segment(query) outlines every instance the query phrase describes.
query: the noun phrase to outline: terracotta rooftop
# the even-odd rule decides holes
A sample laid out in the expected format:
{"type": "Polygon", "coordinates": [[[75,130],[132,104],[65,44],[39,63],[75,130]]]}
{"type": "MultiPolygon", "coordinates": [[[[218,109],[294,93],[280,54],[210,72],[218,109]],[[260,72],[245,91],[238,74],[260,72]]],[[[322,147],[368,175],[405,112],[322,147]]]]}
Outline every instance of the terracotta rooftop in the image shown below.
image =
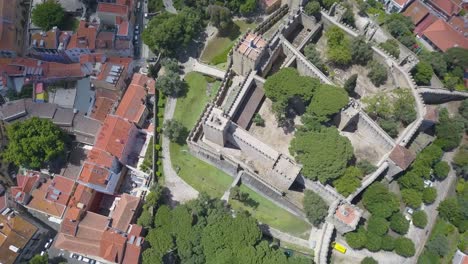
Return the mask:
{"type": "Polygon", "coordinates": [[[342,222],[348,225],[353,226],[359,221],[360,217],[359,211],[358,213],[355,208],[348,204],[340,204],[337,208],[335,212],[335,217],[341,221],[342,222]]]}
{"type": "Polygon", "coordinates": [[[80,20],[80,22],[76,33],[74,34],[73,34],[67,47],[67,49],[79,48],[84,49],[91,49],[91,50],[95,49],[95,45],[97,33],[97,25],[92,24],[87,22],[84,20],[80,20]]]}
{"type": "Polygon", "coordinates": [[[423,36],[430,40],[431,42],[441,50],[445,52],[447,50],[453,47],[459,47],[463,48],[468,49],[468,38],[464,37],[462,33],[457,31],[453,28],[446,22],[441,19],[438,19],[422,32],[423,36]]]}
{"type": "Polygon", "coordinates": [[[74,221],[79,220],[82,212],[88,210],[92,202],[95,195],[95,191],[90,188],[80,184],[78,184],[74,193],[69,202],[67,211],[64,218],[66,218],[74,221]]]}
{"type": "Polygon", "coordinates": [[[115,199],[117,203],[113,211],[111,211],[112,227],[125,232],[127,231],[137,209],[139,205],[140,199],[137,197],[124,193],[120,198],[120,200],[115,199]]]}
{"type": "Polygon", "coordinates": [[[99,32],[96,39],[96,48],[101,49],[110,49],[113,47],[113,43],[115,35],[113,32],[107,31],[101,31],[103,32],[99,32]]]}
{"type": "Polygon", "coordinates": [[[431,14],[428,14],[415,28],[413,32],[419,36],[421,36],[424,30],[425,30],[433,23],[438,19],[437,17],[431,14]]]}
{"type": "Polygon", "coordinates": [[[105,167],[110,168],[111,168],[115,159],[111,154],[107,152],[100,149],[94,148],[92,148],[88,153],[87,157],[87,161],[91,163],[99,164],[105,167]]]}
{"type": "Polygon", "coordinates": [[[106,186],[107,186],[108,181],[112,172],[108,169],[100,165],[87,162],[85,162],[82,168],[82,170],[78,178],[78,180],[84,183],[89,183],[105,187],[106,186]]]}
{"type": "Polygon", "coordinates": [[[266,41],[260,36],[253,33],[248,33],[241,41],[237,49],[238,52],[251,59],[256,59],[260,54],[262,50],[266,45],[266,41]]]}
{"type": "Polygon", "coordinates": [[[36,232],[38,230],[37,227],[30,223],[20,216],[15,216],[11,217],[5,216],[0,214],[0,224],[3,226],[0,230],[0,263],[9,264],[14,263],[19,254],[9,249],[10,246],[13,246],[21,250],[23,249],[36,232]]]}
{"type": "Polygon", "coordinates": [[[100,243],[100,251],[99,256],[106,260],[117,263],[121,263],[124,257],[126,238],[123,234],[119,234],[114,231],[107,230],[103,234],[100,243]]]}
{"type": "Polygon", "coordinates": [[[434,122],[438,122],[439,116],[438,110],[436,106],[431,105],[427,105],[426,108],[426,113],[424,119],[427,120],[434,122]]]}
{"type": "Polygon", "coordinates": [[[136,85],[138,85],[142,87],[145,87],[145,84],[148,90],[148,94],[153,95],[155,94],[155,86],[156,82],[155,79],[151,78],[146,75],[141,74],[139,73],[135,73],[133,76],[131,83],[131,84],[136,85]]]}
{"type": "Polygon", "coordinates": [[[131,138],[130,138],[132,134],[136,129],[135,125],[132,123],[123,119],[123,118],[113,115],[108,115],[105,120],[96,138],[95,147],[105,151],[115,156],[120,160],[122,160],[124,153],[124,151],[131,138]]]}
{"type": "Polygon", "coordinates": [[[31,192],[32,197],[31,201],[28,203],[27,207],[31,208],[49,215],[55,216],[61,219],[63,215],[72,193],[73,189],[75,185],[75,182],[62,176],[57,175],[52,179],[47,179],[47,181],[31,192]]]}
{"type": "Polygon", "coordinates": [[[115,4],[111,3],[100,2],[98,5],[97,10],[97,12],[110,13],[112,13],[121,16],[126,17],[128,13],[128,6],[124,5],[115,4]]]}
{"type": "Polygon", "coordinates": [[[122,263],[124,264],[128,264],[139,263],[140,255],[141,255],[142,245],[144,241],[144,237],[141,237],[142,227],[137,225],[131,225],[130,230],[128,235],[128,239],[126,247],[124,259],[122,263]]]}
{"type": "Polygon", "coordinates": [[[46,32],[41,32],[32,34],[31,37],[31,43],[36,43],[31,45],[33,47],[50,49],[57,49],[59,44],[58,39],[58,35],[60,34],[59,30],[55,29],[53,29],[46,32]]]}
{"type": "Polygon", "coordinates": [[[419,1],[421,0],[416,0],[408,6],[408,7],[403,13],[403,15],[409,17],[415,25],[416,25],[423,20],[425,16],[429,15],[429,9],[424,4],[419,1]]]}
{"type": "Polygon", "coordinates": [[[11,187],[10,189],[11,193],[11,197],[16,201],[20,203],[28,203],[25,199],[33,189],[33,188],[36,183],[40,178],[40,172],[28,171],[27,170],[26,175],[18,174],[17,177],[17,186],[11,187]]]}
{"type": "Polygon", "coordinates": [[[147,93],[144,87],[138,85],[130,84],[121,101],[119,104],[115,114],[135,123],[139,123],[146,109],[146,99],[147,93]]]}
{"type": "Polygon", "coordinates": [[[461,7],[453,1],[451,0],[429,0],[428,3],[435,7],[438,10],[448,17],[450,17],[459,13],[461,9],[461,7]]]}
{"type": "Polygon", "coordinates": [[[109,114],[114,105],[116,101],[105,97],[97,97],[95,101],[95,103],[92,110],[91,111],[91,117],[98,120],[103,122],[108,114],[109,114]]]}
{"type": "Polygon", "coordinates": [[[400,145],[396,145],[392,151],[389,157],[395,164],[403,170],[405,170],[409,167],[416,157],[415,153],[404,147],[400,145]]]}

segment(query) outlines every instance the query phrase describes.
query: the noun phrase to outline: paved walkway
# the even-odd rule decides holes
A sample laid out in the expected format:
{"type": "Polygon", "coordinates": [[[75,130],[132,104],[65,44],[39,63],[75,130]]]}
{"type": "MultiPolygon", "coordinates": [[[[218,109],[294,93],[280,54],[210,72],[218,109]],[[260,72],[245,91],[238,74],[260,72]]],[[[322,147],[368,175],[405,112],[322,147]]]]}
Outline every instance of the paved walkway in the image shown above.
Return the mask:
{"type": "MultiPolygon", "coordinates": [[[[198,197],[198,192],[177,175],[173,168],[170,157],[170,140],[164,136],[162,140],[162,150],[163,158],[162,156],[164,174],[165,180],[164,184],[169,190],[168,198],[170,198],[170,205],[173,206],[194,199],[198,197]]],[[[172,119],[174,113],[177,100],[173,98],[169,98],[166,103],[164,121],[172,119]]]]}
{"type": "Polygon", "coordinates": [[[177,10],[175,8],[173,4],[173,1],[171,0],[163,0],[164,5],[167,12],[175,14],[177,14],[177,10]]]}
{"type": "Polygon", "coordinates": [[[225,71],[219,69],[209,65],[202,63],[201,63],[197,60],[193,58],[190,58],[187,64],[189,64],[190,65],[192,70],[207,75],[211,76],[216,78],[223,79],[225,74],[225,71]]]}

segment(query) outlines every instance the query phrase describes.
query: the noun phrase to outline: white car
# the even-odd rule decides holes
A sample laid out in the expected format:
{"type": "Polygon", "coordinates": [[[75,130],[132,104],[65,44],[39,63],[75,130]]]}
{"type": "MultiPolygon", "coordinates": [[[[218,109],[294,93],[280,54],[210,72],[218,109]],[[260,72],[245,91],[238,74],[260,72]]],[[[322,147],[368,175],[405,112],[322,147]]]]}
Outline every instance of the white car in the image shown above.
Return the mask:
{"type": "Polygon", "coordinates": [[[406,210],[406,211],[409,215],[413,215],[414,211],[412,208],[407,207],[406,210]]]}
{"type": "Polygon", "coordinates": [[[41,251],[40,256],[44,256],[45,255],[45,251],[41,251]]]}
{"type": "Polygon", "coordinates": [[[47,242],[44,246],[45,249],[48,249],[50,247],[51,243],[52,242],[47,242]]]}
{"type": "Polygon", "coordinates": [[[433,182],[429,180],[424,180],[424,188],[433,187],[433,182]]]}
{"type": "Polygon", "coordinates": [[[85,257],[83,257],[82,261],[88,263],[90,262],[90,259],[85,257]]]}

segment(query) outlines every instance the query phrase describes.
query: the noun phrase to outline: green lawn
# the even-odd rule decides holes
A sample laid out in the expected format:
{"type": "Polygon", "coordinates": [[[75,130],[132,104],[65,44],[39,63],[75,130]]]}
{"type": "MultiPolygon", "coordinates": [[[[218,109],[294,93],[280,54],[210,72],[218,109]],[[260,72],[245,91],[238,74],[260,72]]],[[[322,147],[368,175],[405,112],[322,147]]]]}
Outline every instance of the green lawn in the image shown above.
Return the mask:
{"type": "Polygon", "coordinates": [[[247,210],[259,221],[279,230],[304,239],[308,239],[311,225],[285,210],[285,209],[279,207],[266,198],[247,187],[242,184],[240,188],[241,191],[249,194],[249,198],[253,200],[257,203],[257,207],[255,209],[236,200],[230,200],[231,207],[237,210],[247,210]]]}
{"type": "Polygon", "coordinates": [[[208,63],[214,65],[218,65],[224,63],[227,59],[227,55],[233,46],[237,38],[246,32],[249,28],[254,29],[257,25],[254,23],[248,23],[242,20],[236,20],[233,27],[223,36],[218,35],[218,36],[211,40],[210,40],[200,58],[201,62],[208,63]]]}
{"type": "Polygon", "coordinates": [[[441,258],[437,257],[429,251],[425,250],[418,260],[418,263],[423,264],[451,263],[451,259],[452,259],[457,249],[458,244],[460,239],[460,235],[456,227],[450,223],[439,218],[438,218],[431,232],[430,236],[428,240],[429,241],[434,237],[439,234],[443,235],[447,237],[449,242],[449,253],[445,257],[441,258]]]}
{"type": "MultiPolygon", "coordinates": [[[[223,172],[191,155],[186,145],[182,146],[171,142],[170,149],[171,159],[173,167],[178,173],[180,177],[197,190],[206,192],[213,197],[221,197],[234,179],[223,172]]],[[[206,104],[215,94],[220,85],[219,81],[211,82],[212,87],[209,97],[207,93],[208,78],[198,73],[192,72],[186,75],[185,79],[189,85],[189,89],[186,97],[178,99],[174,115],[174,119],[179,120],[187,129],[192,129],[202,112],[206,104]]]]}

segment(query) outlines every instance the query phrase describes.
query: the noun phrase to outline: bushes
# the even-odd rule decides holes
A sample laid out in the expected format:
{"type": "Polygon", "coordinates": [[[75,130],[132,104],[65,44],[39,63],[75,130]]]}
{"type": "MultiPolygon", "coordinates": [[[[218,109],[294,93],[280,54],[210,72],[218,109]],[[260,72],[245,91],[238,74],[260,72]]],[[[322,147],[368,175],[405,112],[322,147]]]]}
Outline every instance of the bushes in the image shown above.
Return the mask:
{"type": "Polygon", "coordinates": [[[368,67],[370,70],[367,76],[368,76],[372,83],[377,87],[383,84],[387,81],[388,76],[386,67],[380,63],[374,60],[369,63],[368,67]]]}
{"type": "Polygon", "coordinates": [[[421,228],[425,228],[425,227],[427,224],[427,214],[423,211],[419,211],[421,210],[417,211],[413,214],[412,221],[415,226],[421,228]]]}
{"type": "Polygon", "coordinates": [[[378,262],[374,259],[371,257],[365,257],[361,262],[361,264],[378,264],[378,262]]]}
{"type": "Polygon", "coordinates": [[[344,84],[343,88],[347,91],[350,95],[354,93],[356,87],[358,76],[358,74],[354,74],[348,78],[344,84]]]}
{"type": "Polygon", "coordinates": [[[382,237],[382,241],[381,246],[382,250],[389,251],[393,251],[395,247],[395,239],[392,237],[388,235],[386,235],[382,237]]]}
{"type": "Polygon", "coordinates": [[[415,82],[419,85],[430,85],[430,83],[433,73],[431,65],[428,63],[423,61],[418,63],[412,73],[413,73],[414,78],[415,82]]]}
{"type": "Polygon", "coordinates": [[[437,196],[437,190],[433,187],[428,187],[423,190],[422,199],[425,204],[432,204],[435,200],[437,196]]]}
{"type": "Polygon", "coordinates": [[[434,167],[434,173],[435,177],[439,180],[443,180],[447,177],[450,170],[450,168],[449,164],[445,161],[439,161],[434,167]]]}
{"type": "Polygon", "coordinates": [[[389,222],[385,219],[381,217],[371,216],[368,221],[367,224],[367,231],[375,234],[379,236],[382,236],[386,234],[388,230],[389,226],[389,222]]]}
{"type": "Polygon", "coordinates": [[[398,58],[400,53],[399,45],[397,41],[393,39],[388,39],[388,40],[384,42],[379,44],[379,46],[391,55],[395,57],[396,58],[398,58]]]}
{"type": "Polygon", "coordinates": [[[327,55],[329,60],[334,63],[341,66],[345,66],[349,65],[352,59],[351,49],[350,48],[349,41],[346,37],[344,33],[340,28],[336,26],[332,26],[324,33],[327,38],[327,55]]]}
{"type": "Polygon", "coordinates": [[[402,213],[398,212],[399,213],[395,213],[391,218],[390,224],[390,228],[397,233],[402,235],[406,234],[409,228],[409,222],[402,213]]]}
{"type": "Polygon", "coordinates": [[[409,257],[414,256],[415,252],[415,247],[413,242],[409,239],[405,237],[400,237],[395,240],[395,252],[399,255],[405,257],[409,257]]]}

